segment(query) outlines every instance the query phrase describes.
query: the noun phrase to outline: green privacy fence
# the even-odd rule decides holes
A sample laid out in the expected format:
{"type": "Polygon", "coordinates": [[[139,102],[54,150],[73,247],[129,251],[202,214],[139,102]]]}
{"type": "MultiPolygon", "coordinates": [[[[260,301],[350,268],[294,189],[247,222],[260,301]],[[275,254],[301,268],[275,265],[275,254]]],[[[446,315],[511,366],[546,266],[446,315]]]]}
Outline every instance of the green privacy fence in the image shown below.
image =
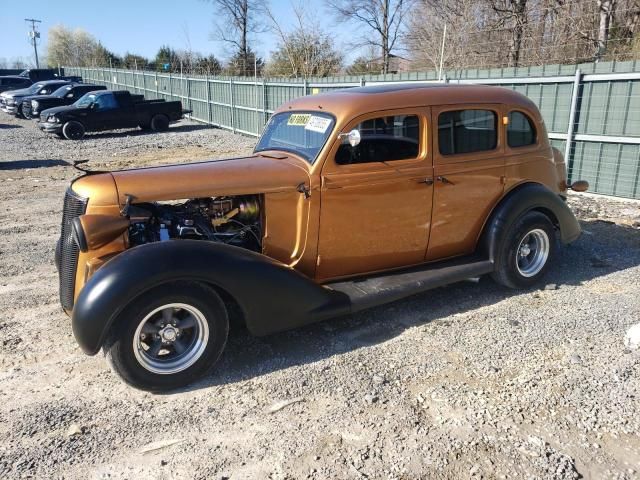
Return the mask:
{"type": "Polygon", "coordinates": [[[544,118],[553,145],[564,152],[568,163],[570,180],[584,179],[589,181],[593,192],[631,198],[640,198],[640,62],[605,62],[576,65],[548,65],[536,67],[489,69],[475,69],[444,72],[440,81],[436,71],[380,75],[354,76],[292,80],[237,77],[213,77],[103,68],[65,68],[67,75],[80,75],[87,82],[102,84],[112,89],[124,89],[153,98],[182,101],[184,108],[192,110],[192,119],[244,134],[258,136],[272,112],[281,104],[299,96],[319,93],[339,88],[387,83],[433,83],[438,82],[498,85],[516,90],[531,98],[538,106],[544,118]]]}

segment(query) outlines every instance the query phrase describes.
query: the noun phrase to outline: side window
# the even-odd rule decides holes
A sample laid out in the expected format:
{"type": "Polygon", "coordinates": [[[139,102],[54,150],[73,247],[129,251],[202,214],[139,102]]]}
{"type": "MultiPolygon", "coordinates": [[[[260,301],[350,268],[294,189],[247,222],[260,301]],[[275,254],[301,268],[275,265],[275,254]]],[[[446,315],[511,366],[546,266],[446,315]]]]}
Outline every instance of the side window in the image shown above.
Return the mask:
{"type": "Polygon", "coordinates": [[[514,148],[536,144],[536,132],[532,120],[525,114],[518,111],[513,111],[509,113],[507,131],[507,142],[510,148],[514,148]]]}
{"type": "Polygon", "coordinates": [[[103,95],[99,96],[96,100],[96,104],[98,105],[98,110],[102,111],[117,108],[117,104],[113,95],[109,94],[107,95],[103,95]]]}
{"type": "Polygon", "coordinates": [[[497,147],[497,114],[489,110],[474,110],[459,110],[442,112],[438,118],[438,140],[440,155],[460,154],[492,150],[497,147]]]}
{"type": "Polygon", "coordinates": [[[337,164],[341,165],[413,159],[418,157],[419,150],[420,122],[417,115],[393,115],[367,120],[355,127],[360,132],[361,138],[360,144],[353,148],[348,144],[343,144],[339,147],[335,160],[337,164]]]}

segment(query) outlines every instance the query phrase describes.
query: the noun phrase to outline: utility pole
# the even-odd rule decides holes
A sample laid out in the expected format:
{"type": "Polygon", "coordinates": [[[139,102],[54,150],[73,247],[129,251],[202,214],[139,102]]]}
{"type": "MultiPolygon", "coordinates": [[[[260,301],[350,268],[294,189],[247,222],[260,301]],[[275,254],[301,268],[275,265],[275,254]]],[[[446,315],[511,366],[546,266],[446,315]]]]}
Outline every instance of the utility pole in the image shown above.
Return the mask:
{"type": "Polygon", "coordinates": [[[39,62],[37,48],[37,41],[40,37],[40,32],[36,28],[36,23],[42,23],[42,20],[32,19],[26,19],[24,20],[31,23],[31,30],[29,33],[29,37],[34,49],[36,65],[36,68],[39,68],[39,62]]]}

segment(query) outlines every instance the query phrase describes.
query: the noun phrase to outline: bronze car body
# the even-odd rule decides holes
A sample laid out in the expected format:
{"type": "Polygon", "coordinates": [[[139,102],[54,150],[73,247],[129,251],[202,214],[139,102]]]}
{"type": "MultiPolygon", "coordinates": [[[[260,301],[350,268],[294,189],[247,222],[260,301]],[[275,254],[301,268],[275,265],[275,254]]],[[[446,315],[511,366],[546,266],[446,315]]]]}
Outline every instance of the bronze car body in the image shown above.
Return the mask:
{"type": "MultiPolygon", "coordinates": [[[[251,300],[227,281],[200,277],[194,272],[194,277],[236,298],[252,333],[264,334],[355,310],[349,307],[352,288],[343,286],[351,277],[378,276],[384,272],[427,271],[430,265],[446,265],[433,286],[492,271],[497,262],[493,255],[503,241],[502,225],[531,211],[542,212],[559,231],[565,244],[579,236],[579,226],[563,202],[568,187],[565,160],[549,143],[544,123],[536,106],[528,98],[508,89],[479,86],[439,86],[390,86],[358,88],[299,98],[279,107],[272,119],[292,111],[284,128],[317,122],[316,131],[326,130],[326,139],[314,145],[314,154],[301,154],[288,147],[259,149],[250,157],[86,175],[73,183],[68,194],[85,204],[67,219],[82,233],[70,234],[73,229],[64,225],[59,255],[63,304],[74,316],[74,333],[87,353],[96,353],[129,299],[113,295],[102,307],[94,306],[96,292],[110,289],[124,263],[118,259],[126,249],[132,269],[135,252],[150,251],[117,221],[102,229],[95,223],[101,218],[128,218],[133,224],[136,206],[190,200],[180,209],[197,209],[192,199],[213,199],[213,203],[200,204],[211,216],[207,228],[224,224],[244,209],[255,208],[251,230],[253,252],[248,256],[231,249],[240,262],[264,261],[269,267],[291,272],[292,283],[303,282],[300,295],[329,295],[326,302],[315,299],[284,319],[262,318],[242,303],[251,300]],[[345,133],[360,127],[363,132],[361,158],[411,136],[407,158],[353,163],[356,147],[345,147],[345,133]],[[511,147],[509,122],[512,117],[526,127],[512,135],[529,135],[524,145],[511,147]],[[464,139],[453,140],[454,131],[467,122],[464,133],[476,143],[475,151],[464,152],[464,139]],[[80,234],[94,239],[77,248],[80,234]],[[486,131],[493,131],[494,140],[487,140],[486,131]],[[73,304],[82,302],[79,314],[73,304]],[[471,112],[465,120],[460,111],[471,112]]],[[[154,220],[156,241],[163,236],[162,229],[173,228],[199,235],[192,220],[176,227],[154,220]]],[[[291,302],[285,290],[298,288],[276,284],[266,287],[275,302],[291,302]]],[[[285,307],[273,310],[272,315],[288,315],[285,307]]],[[[241,277],[248,263],[242,263],[234,275],[241,277]]],[[[405,296],[396,289],[386,300],[405,296]]],[[[182,270],[181,266],[166,263],[163,268],[182,270]]],[[[166,282],[172,278],[169,274],[157,272],[166,282]]],[[[215,256],[232,251],[219,248],[215,256]]],[[[398,157],[397,148],[390,155],[398,157]]]]}

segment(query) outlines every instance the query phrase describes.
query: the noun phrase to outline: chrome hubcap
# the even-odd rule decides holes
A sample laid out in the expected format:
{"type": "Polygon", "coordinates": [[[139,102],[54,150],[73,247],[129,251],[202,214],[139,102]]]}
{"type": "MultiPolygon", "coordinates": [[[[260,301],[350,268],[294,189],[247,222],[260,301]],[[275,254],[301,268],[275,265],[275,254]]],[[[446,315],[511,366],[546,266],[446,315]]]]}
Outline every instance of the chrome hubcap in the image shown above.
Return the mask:
{"type": "Polygon", "coordinates": [[[203,354],[208,343],[209,335],[209,328],[204,314],[199,310],[191,305],[179,303],[172,303],[157,308],[144,317],[136,329],[133,341],[134,354],[140,365],[149,371],[158,374],[173,374],[185,370],[195,363],[203,354]]]}
{"type": "Polygon", "coordinates": [[[519,273],[525,277],[532,277],[541,271],[546,263],[549,255],[550,247],[550,241],[546,232],[541,229],[534,229],[526,234],[521,241],[517,250],[516,257],[516,262],[519,273]]]}

